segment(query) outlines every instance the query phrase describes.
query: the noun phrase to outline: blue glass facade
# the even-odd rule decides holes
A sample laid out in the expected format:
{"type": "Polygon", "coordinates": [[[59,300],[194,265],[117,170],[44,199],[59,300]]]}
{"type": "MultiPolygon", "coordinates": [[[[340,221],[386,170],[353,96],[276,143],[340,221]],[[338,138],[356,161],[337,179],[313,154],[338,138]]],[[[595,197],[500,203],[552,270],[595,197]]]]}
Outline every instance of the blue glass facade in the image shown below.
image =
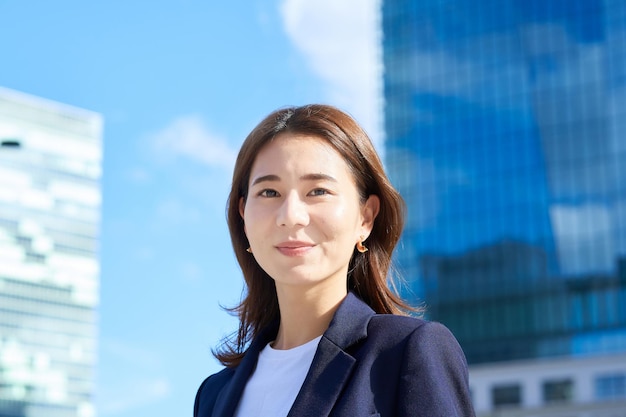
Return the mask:
{"type": "Polygon", "coordinates": [[[471,363],[562,355],[597,354],[626,351],[626,2],[619,0],[382,0],[386,152],[387,170],[409,206],[408,223],[395,259],[408,283],[406,295],[425,302],[429,317],[443,322],[456,334],[471,363]]]}

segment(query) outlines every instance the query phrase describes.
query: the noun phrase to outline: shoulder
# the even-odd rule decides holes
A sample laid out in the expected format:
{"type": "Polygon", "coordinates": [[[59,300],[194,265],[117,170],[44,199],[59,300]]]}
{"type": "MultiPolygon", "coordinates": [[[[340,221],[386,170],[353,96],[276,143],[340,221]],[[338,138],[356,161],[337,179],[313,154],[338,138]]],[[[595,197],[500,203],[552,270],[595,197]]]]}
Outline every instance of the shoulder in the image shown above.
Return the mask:
{"type": "MultiPolygon", "coordinates": [[[[372,318],[371,335],[378,343],[384,344],[398,354],[392,356],[398,359],[397,363],[399,375],[397,415],[410,416],[442,416],[474,416],[469,389],[469,380],[466,358],[458,342],[449,329],[440,323],[416,318],[388,315],[377,315],[372,318]]],[[[391,366],[388,359],[386,365],[391,366]]]]}
{"type": "Polygon", "coordinates": [[[394,339],[404,348],[403,360],[407,369],[425,367],[434,370],[438,368],[444,373],[454,373],[467,380],[467,363],[463,350],[450,330],[441,323],[411,317],[387,315],[377,315],[372,320],[375,324],[372,330],[372,337],[379,338],[394,339]]]}
{"type": "Polygon", "coordinates": [[[234,369],[230,368],[225,368],[220,371],[216,373],[211,375],[205,379],[201,385],[199,390],[211,390],[216,388],[220,388],[229,381],[234,373],[234,369]]]}
{"type": "Polygon", "coordinates": [[[419,352],[421,357],[432,355],[438,356],[452,353],[462,364],[466,361],[462,350],[455,337],[447,327],[440,323],[413,317],[387,314],[379,314],[372,317],[368,326],[368,338],[380,340],[390,344],[399,344],[405,347],[406,353],[419,352]]]}
{"type": "Polygon", "coordinates": [[[207,411],[212,410],[218,395],[226,384],[230,381],[234,373],[234,369],[226,368],[219,372],[207,377],[200,386],[197,392],[194,405],[194,416],[198,416],[211,415],[207,411]]]}
{"type": "Polygon", "coordinates": [[[407,336],[413,333],[418,333],[424,335],[429,335],[446,338],[453,337],[450,331],[443,324],[415,317],[390,314],[376,314],[371,319],[368,327],[372,332],[395,333],[401,336],[407,336]]]}

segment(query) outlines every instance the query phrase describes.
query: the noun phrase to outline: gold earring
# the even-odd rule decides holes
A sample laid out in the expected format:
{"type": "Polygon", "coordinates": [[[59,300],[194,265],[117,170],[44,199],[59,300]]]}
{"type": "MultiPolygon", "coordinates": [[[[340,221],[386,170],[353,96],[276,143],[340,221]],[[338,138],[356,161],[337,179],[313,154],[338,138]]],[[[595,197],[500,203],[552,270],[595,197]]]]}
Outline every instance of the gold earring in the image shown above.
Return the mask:
{"type": "Polygon", "coordinates": [[[251,246],[250,248],[249,246],[246,250],[247,252],[251,254],[252,252],[251,246]]]}
{"type": "Polygon", "coordinates": [[[361,253],[364,253],[368,251],[368,248],[363,245],[364,236],[362,235],[361,234],[360,239],[357,243],[356,246],[357,251],[361,253]]]}

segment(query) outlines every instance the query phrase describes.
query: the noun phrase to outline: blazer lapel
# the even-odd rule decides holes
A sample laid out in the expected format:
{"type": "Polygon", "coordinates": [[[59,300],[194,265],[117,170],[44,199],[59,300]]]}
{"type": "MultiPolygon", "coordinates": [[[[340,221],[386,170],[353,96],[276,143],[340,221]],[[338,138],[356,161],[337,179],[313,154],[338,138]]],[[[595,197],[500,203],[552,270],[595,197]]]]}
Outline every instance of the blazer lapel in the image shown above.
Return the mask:
{"type": "Polygon", "coordinates": [[[325,417],[329,415],[350,375],[356,359],[345,351],[352,345],[367,336],[367,326],[370,319],[374,314],[373,310],[353,294],[349,293],[337,310],[334,317],[319,343],[318,347],[309,371],[301,389],[287,417],[325,417]]]}

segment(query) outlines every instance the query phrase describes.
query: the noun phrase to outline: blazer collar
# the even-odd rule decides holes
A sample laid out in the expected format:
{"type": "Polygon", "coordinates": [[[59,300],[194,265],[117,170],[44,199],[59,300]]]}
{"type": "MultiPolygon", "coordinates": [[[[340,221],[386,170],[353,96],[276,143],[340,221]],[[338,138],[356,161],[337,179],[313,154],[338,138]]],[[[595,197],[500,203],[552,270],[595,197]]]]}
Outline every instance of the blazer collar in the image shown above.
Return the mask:
{"type": "Polygon", "coordinates": [[[330,324],[323,337],[327,339],[338,346],[343,350],[347,348],[367,336],[367,329],[370,318],[376,314],[370,307],[353,293],[349,292],[338,308],[330,324]]]}
{"type": "MultiPolygon", "coordinates": [[[[288,415],[302,417],[323,417],[328,416],[351,372],[355,359],[345,350],[367,336],[367,327],[370,319],[375,313],[370,307],[350,292],[339,306],[327,330],[320,341],[310,368],[302,387],[288,415]]],[[[255,368],[260,351],[276,336],[278,328],[277,323],[263,331],[254,339],[230,381],[225,386],[217,397],[213,415],[218,416],[233,416],[248,380],[255,368]]]]}
{"type": "Polygon", "coordinates": [[[367,327],[370,319],[375,313],[371,308],[352,293],[349,293],[337,310],[327,330],[320,341],[311,366],[300,391],[287,417],[325,417],[329,415],[352,371],[356,359],[346,351],[350,346],[367,337],[367,327]]]}

